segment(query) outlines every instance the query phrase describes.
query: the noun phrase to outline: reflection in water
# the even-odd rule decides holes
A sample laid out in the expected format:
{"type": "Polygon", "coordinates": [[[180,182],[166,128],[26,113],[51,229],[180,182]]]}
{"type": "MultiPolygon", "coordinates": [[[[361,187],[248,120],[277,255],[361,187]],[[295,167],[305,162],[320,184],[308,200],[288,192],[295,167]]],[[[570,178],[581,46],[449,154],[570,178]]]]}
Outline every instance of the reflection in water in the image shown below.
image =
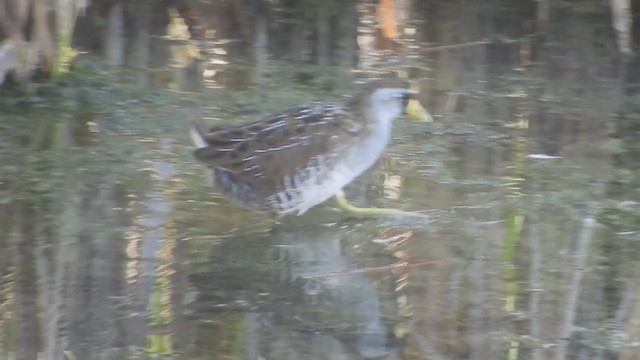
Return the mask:
{"type": "MultiPolygon", "coordinates": [[[[233,239],[215,249],[211,262],[215,267],[210,271],[192,276],[193,286],[199,290],[198,298],[191,306],[200,322],[214,321],[218,313],[217,309],[242,308],[240,301],[250,299],[253,304],[260,304],[237,321],[244,321],[246,329],[245,348],[259,354],[280,354],[281,346],[286,343],[287,352],[299,358],[305,353],[319,359],[350,359],[379,357],[391,352],[392,331],[384,321],[380,301],[379,288],[362,273],[348,273],[354,266],[353,247],[357,245],[346,240],[355,229],[321,226],[306,226],[302,228],[279,228],[271,235],[263,235],[256,239],[241,238],[233,239]],[[241,281],[230,290],[227,276],[233,276],[241,281]],[[212,297],[216,298],[215,304],[205,305],[212,297]],[[235,259],[230,263],[219,256],[222,252],[225,258],[235,259]],[[246,253],[261,254],[258,259],[246,253]]],[[[386,314],[387,319],[393,319],[392,314],[386,314]]]]}
{"type": "MultiPolygon", "coordinates": [[[[146,195],[141,205],[144,210],[139,222],[143,230],[142,235],[139,242],[133,241],[128,244],[128,252],[132,260],[129,266],[127,277],[137,285],[137,291],[135,297],[141,306],[137,311],[139,312],[131,326],[136,328],[135,333],[141,335],[147,333],[147,322],[151,323],[155,328],[166,325],[169,320],[164,312],[162,288],[166,289],[167,284],[162,284],[158,277],[167,274],[158,274],[159,269],[163,269],[158,263],[162,247],[174,242],[166,236],[167,226],[172,210],[166,189],[170,189],[169,180],[178,173],[174,166],[166,160],[173,149],[173,139],[160,139],[159,144],[159,159],[154,161],[152,165],[152,170],[156,180],[155,185],[146,195]],[[157,287],[154,292],[154,285],[157,287]]],[[[153,332],[146,343],[148,351],[163,353],[171,350],[170,342],[153,332]]],[[[142,339],[138,338],[137,343],[146,344],[142,339]]]]}
{"type": "MultiPolygon", "coordinates": [[[[201,172],[183,144],[184,124],[174,121],[193,111],[183,104],[147,110],[155,120],[159,112],[181,109],[159,132],[156,122],[135,121],[142,105],[126,99],[115,110],[44,113],[11,105],[0,116],[0,358],[60,360],[70,353],[77,359],[117,359],[146,357],[248,359],[536,359],[637,359],[640,334],[637,325],[640,320],[638,242],[639,221],[637,144],[637,113],[618,108],[620,87],[611,86],[608,97],[600,95],[604,81],[588,91],[601,101],[597,117],[589,107],[570,102],[574,95],[562,95],[573,83],[553,80],[553,95],[535,93],[529,81],[473,74],[471,82],[484,86],[461,97],[462,122],[442,121],[427,129],[398,124],[397,137],[376,171],[361,178],[370,181],[353,199],[372,205],[429,211],[430,221],[403,222],[386,219],[341,219],[328,205],[272,226],[273,220],[238,209],[202,185],[201,172]],[[628,122],[617,139],[602,135],[603,125],[585,120],[590,116],[606,122],[613,112],[628,122]],[[568,124],[593,126],[593,131],[561,128],[568,124]],[[490,95],[484,85],[497,87],[490,95]]],[[[249,109],[254,111],[273,95],[261,90],[249,109]]],[[[234,98],[233,115],[247,98],[234,98]]],[[[281,98],[297,95],[286,91],[281,98]]]]}
{"type": "Polygon", "coordinates": [[[344,321],[350,321],[356,324],[356,342],[359,353],[366,357],[374,357],[381,356],[387,353],[388,331],[382,324],[382,315],[380,309],[378,292],[369,279],[360,274],[346,274],[353,265],[347,255],[348,249],[343,249],[341,240],[348,235],[343,234],[342,229],[336,229],[325,227],[320,227],[312,231],[308,230],[282,234],[280,238],[285,245],[280,245],[285,260],[283,263],[288,265],[292,280],[301,279],[305,293],[310,297],[306,300],[310,306],[326,306],[336,311],[344,321]],[[318,276],[307,278],[311,274],[328,274],[328,276],[318,276]]]}
{"type": "MultiPolygon", "coordinates": [[[[384,206],[405,206],[412,209],[435,209],[428,223],[377,219],[328,221],[338,216],[326,206],[272,227],[269,221],[231,206],[201,186],[200,170],[188,171],[174,154],[183,150],[175,140],[147,142],[153,162],[119,173],[112,167],[109,141],[93,144],[94,149],[69,156],[65,152],[42,155],[31,165],[37,177],[26,176],[10,184],[18,194],[33,193],[35,197],[8,195],[5,182],[0,189],[12,202],[2,206],[0,242],[10,251],[2,254],[2,346],[17,358],[31,360],[36,346],[52,360],[68,350],[79,359],[104,359],[142,356],[142,351],[191,359],[217,356],[232,359],[490,358],[490,354],[524,354],[536,351],[543,359],[557,346],[558,319],[585,326],[576,336],[582,341],[619,346],[632,355],[631,341],[617,343],[633,332],[627,323],[637,311],[633,304],[638,267],[634,252],[636,203],[616,200],[599,190],[597,195],[589,174],[616,173],[614,168],[591,164],[585,167],[566,158],[527,157],[524,138],[519,152],[455,143],[440,162],[448,174],[424,159],[431,151],[410,152],[408,144],[397,145],[407,153],[401,162],[392,157],[384,159],[366,193],[384,206]],[[614,202],[597,221],[608,221],[608,229],[590,225],[596,208],[614,202]],[[613,329],[599,332],[591,325],[609,321],[616,320],[613,329]],[[57,169],[56,188],[39,171],[57,169]],[[130,180],[141,172],[155,176],[130,180]]],[[[2,158],[8,164],[27,160],[14,156],[2,158]]]]}

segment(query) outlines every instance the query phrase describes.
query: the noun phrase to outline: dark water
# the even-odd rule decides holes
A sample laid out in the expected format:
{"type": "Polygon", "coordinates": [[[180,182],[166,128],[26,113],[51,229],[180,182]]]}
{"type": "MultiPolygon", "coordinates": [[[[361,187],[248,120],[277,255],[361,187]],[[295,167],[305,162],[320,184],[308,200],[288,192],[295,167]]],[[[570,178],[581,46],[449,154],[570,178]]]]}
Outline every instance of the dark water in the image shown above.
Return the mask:
{"type": "Polygon", "coordinates": [[[526,96],[505,96],[498,100],[510,109],[497,125],[487,113],[471,109],[472,117],[445,115],[443,106],[432,104],[439,121],[429,126],[399,120],[392,144],[377,166],[346,189],[349,198],[357,204],[399,208],[428,214],[428,219],[386,218],[354,219],[335,210],[331,201],[301,216],[276,220],[232,206],[211,188],[203,170],[191,159],[184,125],[197,99],[177,96],[164,99],[126,94],[108,104],[71,105],[66,107],[4,105],[0,151],[2,164],[0,214],[2,231],[0,349],[9,359],[54,358],[65,351],[68,358],[87,359],[139,358],[152,355],[190,359],[548,359],[633,359],[637,352],[640,306],[636,303],[640,265],[637,259],[638,214],[637,172],[624,157],[624,140],[573,133],[555,137],[533,128],[526,96]]]}

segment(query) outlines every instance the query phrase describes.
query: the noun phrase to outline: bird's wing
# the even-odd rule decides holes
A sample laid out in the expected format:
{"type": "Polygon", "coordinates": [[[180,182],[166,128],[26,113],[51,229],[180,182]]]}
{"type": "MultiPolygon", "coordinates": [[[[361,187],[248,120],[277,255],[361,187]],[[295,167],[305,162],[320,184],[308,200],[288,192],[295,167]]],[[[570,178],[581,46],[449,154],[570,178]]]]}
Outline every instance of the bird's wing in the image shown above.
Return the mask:
{"type": "Polygon", "coordinates": [[[195,131],[201,140],[194,139],[199,148],[194,151],[194,155],[197,160],[211,167],[218,167],[226,169],[245,179],[256,178],[281,179],[305,168],[318,160],[318,155],[338,152],[351,143],[351,139],[362,130],[365,125],[361,119],[355,119],[351,112],[346,112],[339,104],[323,103],[315,103],[286,110],[253,123],[228,129],[212,128],[196,124],[192,130],[192,137],[195,131]]]}

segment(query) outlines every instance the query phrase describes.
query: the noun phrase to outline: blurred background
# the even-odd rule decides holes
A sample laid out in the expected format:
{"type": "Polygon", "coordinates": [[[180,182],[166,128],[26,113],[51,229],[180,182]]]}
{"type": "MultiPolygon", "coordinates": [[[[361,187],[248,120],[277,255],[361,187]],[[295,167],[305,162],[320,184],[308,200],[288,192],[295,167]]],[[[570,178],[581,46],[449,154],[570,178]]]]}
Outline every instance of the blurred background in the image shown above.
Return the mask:
{"type": "Polygon", "coordinates": [[[0,359],[289,359],[579,359],[640,360],[640,119],[639,75],[640,0],[613,0],[0,0],[0,359]],[[187,121],[200,118],[221,124],[241,124],[280,109],[310,101],[343,99],[364,79],[388,75],[410,80],[436,121],[428,124],[397,120],[391,145],[376,167],[349,186],[347,196],[359,205],[394,207],[427,213],[430,219],[350,218],[336,211],[330,202],[299,217],[275,219],[238,208],[216,193],[201,166],[192,160],[187,121]]]}

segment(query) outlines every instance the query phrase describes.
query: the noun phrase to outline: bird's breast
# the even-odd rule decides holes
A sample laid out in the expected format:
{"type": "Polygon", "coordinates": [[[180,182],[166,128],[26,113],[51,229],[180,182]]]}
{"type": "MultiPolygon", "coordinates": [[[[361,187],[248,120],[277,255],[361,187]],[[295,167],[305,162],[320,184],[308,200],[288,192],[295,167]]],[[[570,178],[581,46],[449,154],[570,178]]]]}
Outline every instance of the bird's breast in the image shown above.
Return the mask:
{"type": "Polygon", "coordinates": [[[278,213],[282,215],[294,212],[303,213],[310,208],[323,202],[341,192],[343,188],[368,169],[377,161],[383,152],[389,140],[390,131],[383,129],[374,129],[378,131],[375,135],[361,138],[353,138],[349,144],[340,144],[334,152],[329,154],[319,154],[311,158],[306,166],[286,176],[282,179],[280,191],[271,197],[271,202],[278,213]]]}

